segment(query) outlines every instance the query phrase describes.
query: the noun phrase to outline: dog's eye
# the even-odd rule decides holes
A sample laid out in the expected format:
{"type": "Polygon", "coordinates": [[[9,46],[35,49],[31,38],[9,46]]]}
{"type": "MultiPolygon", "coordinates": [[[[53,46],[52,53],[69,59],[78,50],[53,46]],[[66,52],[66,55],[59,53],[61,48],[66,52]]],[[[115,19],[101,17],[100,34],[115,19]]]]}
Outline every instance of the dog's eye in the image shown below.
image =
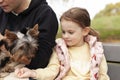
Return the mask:
{"type": "Polygon", "coordinates": [[[22,46],[18,49],[24,49],[24,46],[22,46]]]}

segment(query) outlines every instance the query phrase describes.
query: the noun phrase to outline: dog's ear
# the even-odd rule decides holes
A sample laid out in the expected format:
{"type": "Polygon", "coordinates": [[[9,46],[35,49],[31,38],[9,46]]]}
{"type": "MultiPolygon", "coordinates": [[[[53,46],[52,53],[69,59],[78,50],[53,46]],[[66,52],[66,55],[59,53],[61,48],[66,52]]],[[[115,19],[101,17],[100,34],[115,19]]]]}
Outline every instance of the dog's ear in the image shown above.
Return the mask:
{"type": "Polygon", "coordinates": [[[14,41],[18,39],[17,35],[13,32],[8,30],[7,28],[5,31],[4,37],[6,37],[2,40],[6,42],[8,46],[11,46],[12,45],[14,41]]]}
{"type": "Polygon", "coordinates": [[[39,25],[37,23],[33,28],[33,30],[38,31],[38,29],[39,25]]]}
{"type": "Polygon", "coordinates": [[[36,38],[37,38],[39,34],[39,29],[38,31],[39,25],[37,23],[33,28],[29,29],[27,34],[28,34],[33,37],[36,38]]]}
{"type": "Polygon", "coordinates": [[[5,31],[5,35],[6,39],[10,39],[8,40],[13,41],[17,39],[18,39],[18,37],[14,32],[10,31],[7,29],[5,31]]]}
{"type": "Polygon", "coordinates": [[[6,48],[4,44],[0,46],[0,51],[1,49],[2,53],[3,51],[6,56],[7,57],[11,57],[12,56],[8,50],[6,48]]]}
{"type": "Polygon", "coordinates": [[[0,40],[4,39],[4,37],[0,32],[0,40]]]}
{"type": "Polygon", "coordinates": [[[3,51],[7,51],[4,44],[0,46],[0,50],[3,51]]]}

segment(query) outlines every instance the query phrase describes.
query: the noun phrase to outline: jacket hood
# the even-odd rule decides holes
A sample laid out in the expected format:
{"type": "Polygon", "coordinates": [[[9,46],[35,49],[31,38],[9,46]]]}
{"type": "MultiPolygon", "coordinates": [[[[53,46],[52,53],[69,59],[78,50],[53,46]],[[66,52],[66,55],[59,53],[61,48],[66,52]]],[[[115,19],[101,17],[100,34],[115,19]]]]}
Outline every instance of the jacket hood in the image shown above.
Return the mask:
{"type": "Polygon", "coordinates": [[[31,0],[31,2],[28,9],[27,9],[20,14],[25,14],[29,13],[32,9],[34,9],[39,6],[45,4],[47,4],[46,0],[31,0]]]}

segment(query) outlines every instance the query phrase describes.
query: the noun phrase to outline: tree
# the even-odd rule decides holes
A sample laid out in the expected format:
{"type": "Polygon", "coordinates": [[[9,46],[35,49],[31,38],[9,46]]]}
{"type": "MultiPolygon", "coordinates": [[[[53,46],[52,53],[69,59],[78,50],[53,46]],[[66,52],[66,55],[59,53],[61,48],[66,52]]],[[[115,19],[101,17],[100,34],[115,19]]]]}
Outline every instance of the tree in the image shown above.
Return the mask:
{"type": "Polygon", "coordinates": [[[98,14],[96,14],[95,18],[98,17],[107,16],[120,15],[120,2],[119,2],[115,4],[110,3],[112,4],[110,4],[106,5],[105,9],[101,10],[98,14]]]}

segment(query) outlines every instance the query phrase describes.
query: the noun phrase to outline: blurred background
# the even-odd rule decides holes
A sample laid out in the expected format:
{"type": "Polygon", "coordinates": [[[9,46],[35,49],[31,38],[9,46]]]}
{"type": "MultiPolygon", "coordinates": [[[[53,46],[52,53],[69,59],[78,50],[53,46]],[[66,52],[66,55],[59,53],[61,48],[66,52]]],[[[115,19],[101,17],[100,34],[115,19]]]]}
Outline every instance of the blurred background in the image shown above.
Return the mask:
{"type": "MultiPolygon", "coordinates": [[[[91,27],[95,29],[100,33],[100,37],[101,41],[103,41],[105,43],[120,43],[120,0],[102,0],[104,1],[100,0],[47,0],[48,3],[53,9],[57,15],[57,16],[59,22],[59,19],[62,13],[72,7],[79,7],[86,8],[90,14],[91,20],[91,27]]],[[[58,37],[56,38],[61,37],[61,30],[59,29],[57,36],[58,37]]]]}

